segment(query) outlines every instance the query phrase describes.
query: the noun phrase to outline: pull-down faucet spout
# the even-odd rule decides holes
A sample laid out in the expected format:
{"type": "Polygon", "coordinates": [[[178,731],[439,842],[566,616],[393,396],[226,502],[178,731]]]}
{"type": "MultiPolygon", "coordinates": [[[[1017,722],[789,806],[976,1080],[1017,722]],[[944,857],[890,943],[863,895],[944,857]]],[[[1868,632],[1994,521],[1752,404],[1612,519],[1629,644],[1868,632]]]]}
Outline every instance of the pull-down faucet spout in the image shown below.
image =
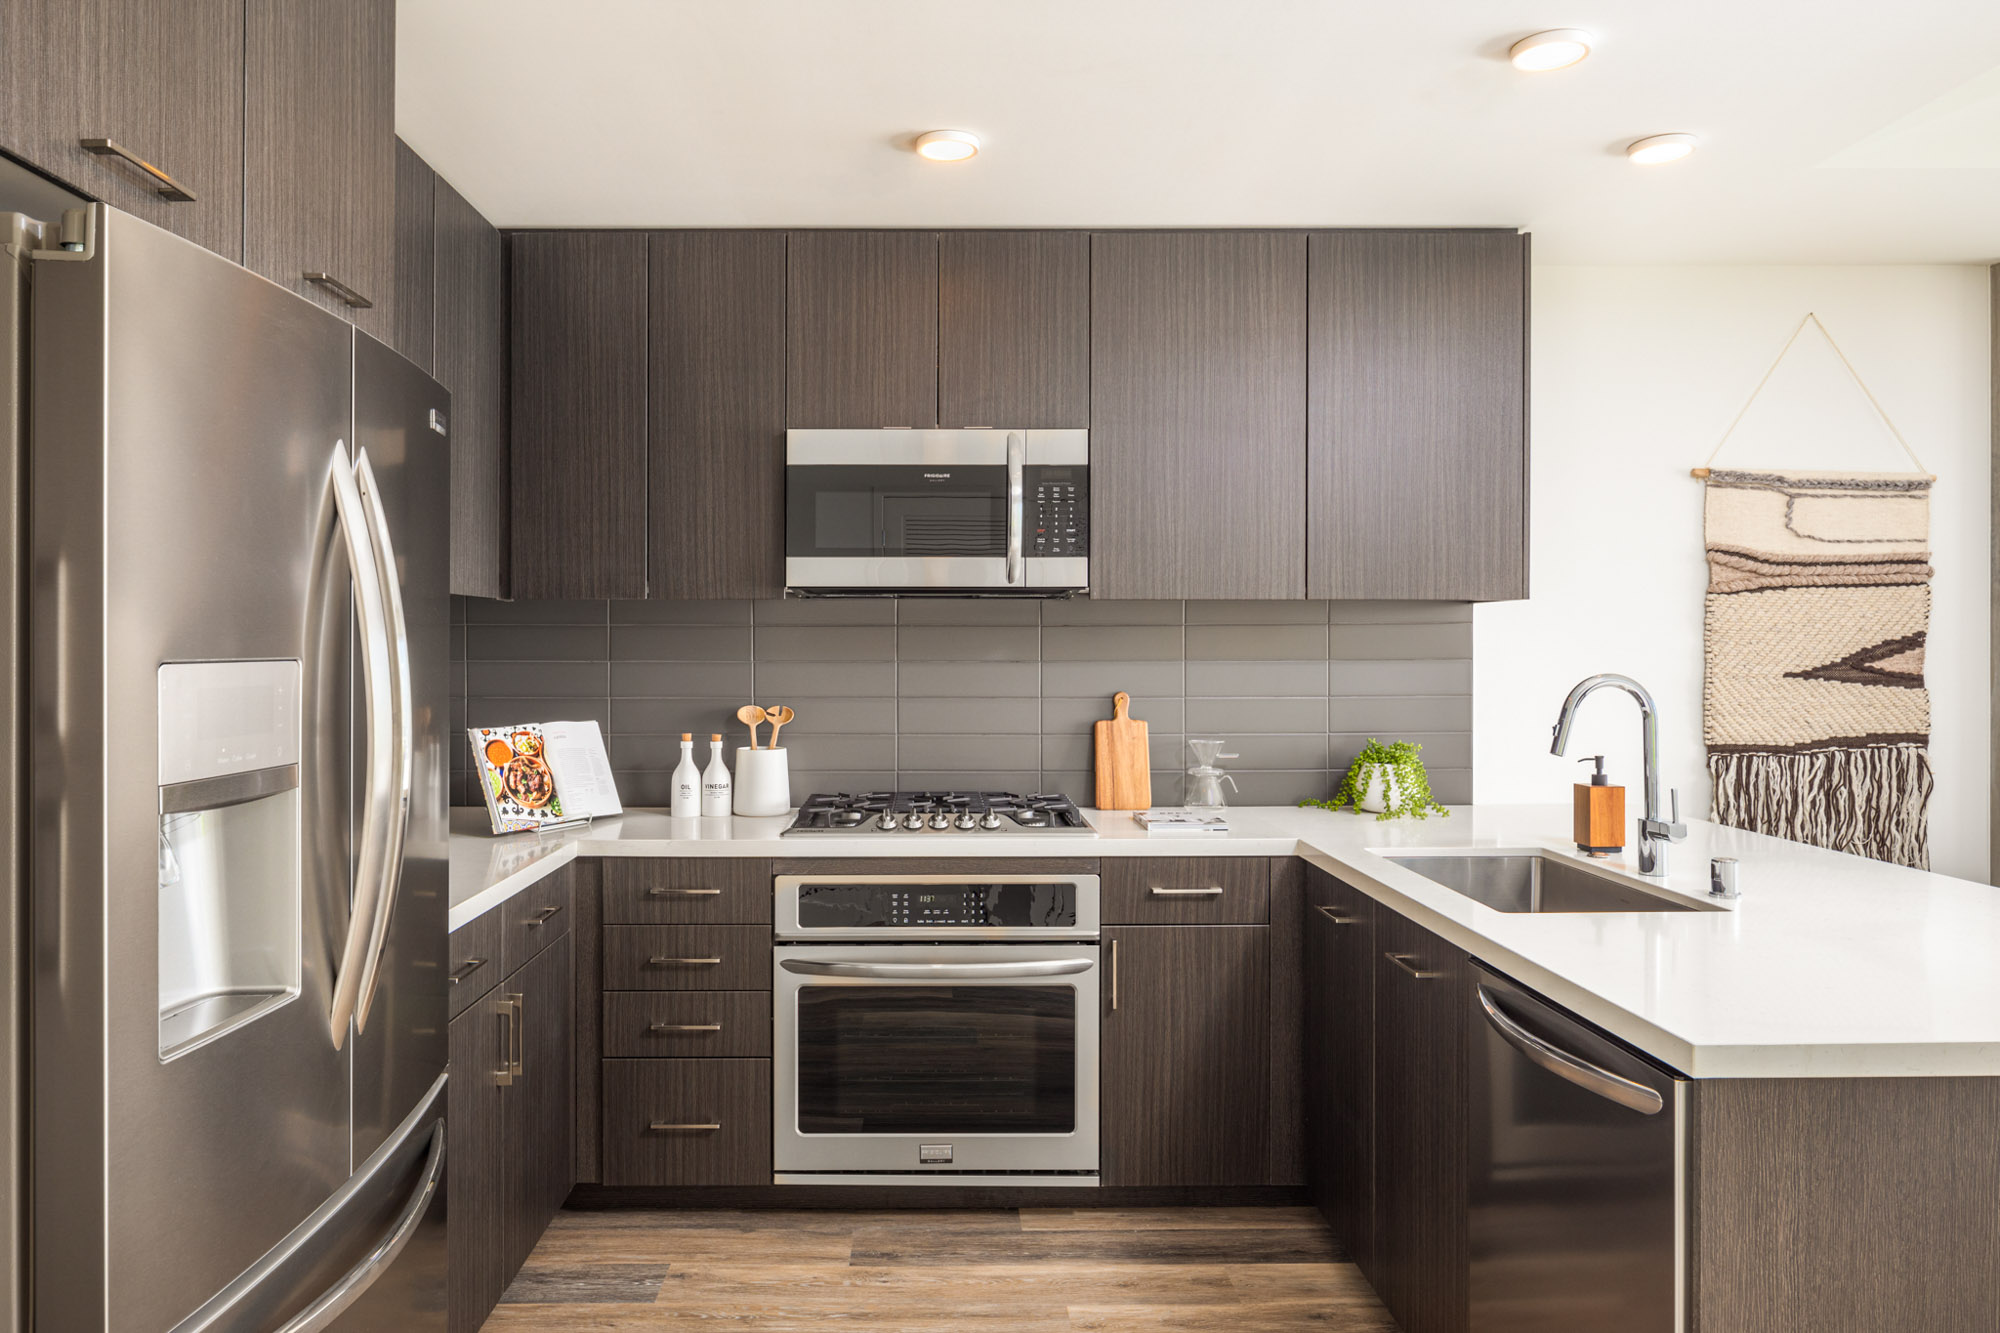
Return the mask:
{"type": "Polygon", "coordinates": [[[1637,681],[1619,674],[1598,674],[1577,683],[1564,701],[1553,734],[1551,754],[1563,756],[1577,709],[1587,696],[1606,686],[1621,689],[1633,697],[1641,710],[1644,771],[1644,814],[1639,822],[1638,839],[1639,873],[1650,876],[1664,876],[1666,844],[1683,840],[1687,829],[1679,820],[1677,790],[1669,793],[1672,804],[1672,818],[1662,820],[1659,795],[1658,726],[1657,707],[1650,693],[1637,681]]]}

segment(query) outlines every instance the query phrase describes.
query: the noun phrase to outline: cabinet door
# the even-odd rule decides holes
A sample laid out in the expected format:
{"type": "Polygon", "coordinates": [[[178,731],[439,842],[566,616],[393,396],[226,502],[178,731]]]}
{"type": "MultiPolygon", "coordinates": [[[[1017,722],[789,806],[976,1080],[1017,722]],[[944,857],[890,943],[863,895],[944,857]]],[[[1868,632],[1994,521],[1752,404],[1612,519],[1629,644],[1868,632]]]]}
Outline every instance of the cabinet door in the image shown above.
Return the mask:
{"type": "Polygon", "coordinates": [[[394,0],[248,0],[244,90],[244,264],[282,286],[307,296],[384,341],[394,338],[395,257],[394,0]],[[308,280],[306,273],[328,274],[327,280],[308,280]]]}
{"type": "Polygon", "coordinates": [[[0,146],[86,194],[160,225],[234,261],[242,258],[244,13],[240,0],[8,0],[0,24],[0,146]],[[95,154],[83,148],[84,139],[107,139],[161,171],[193,199],[163,196],[161,181],[124,157],[95,154]]]}
{"type": "Polygon", "coordinates": [[[1091,359],[1092,595],[1099,598],[1294,599],[1305,596],[1306,237],[1300,233],[1102,233],[1093,237],[1091,359]]]}
{"type": "Polygon", "coordinates": [[[1308,596],[1318,599],[1501,599],[1527,596],[1526,429],[1525,425],[1527,238],[1511,231],[1342,231],[1311,236],[1308,596]]]}
{"type": "Polygon", "coordinates": [[[784,436],[786,421],[786,241],[783,233],[752,231],[678,231],[651,236],[650,301],[648,522],[651,596],[681,599],[770,598],[783,591],[784,436]]]}
{"type": "Polygon", "coordinates": [[[1101,1133],[1103,1183],[1108,1186],[1262,1185],[1267,1173],[1269,927],[1254,926],[1139,926],[1104,932],[1109,984],[1103,988],[1101,1133]]]}
{"type": "Polygon", "coordinates": [[[647,237],[636,232],[524,232],[510,237],[511,335],[512,595],[527,598],[643,598],[645,594],[647,237]]]}
{"type": "Polygon", "coordinates": [[[427,164],[399,138],[395,142],[395,331],[393,345],[401,355],[438,379],[435,368],[437,252],[434,215],[435,175],[427,164]]]}
{"type": "Polygon", "coordinates": [[[508,1280],[529,1255],[574,1183],[573,1077],[573,987],[570,969],[572,941],[564,937],[547,947],[512,977],[507,987],[519,997],[519,1071],[507,1092],[504,1176],[510,1188],[506,1246],[508,1280]]]}
{"type": "Polygon", "coordinates": [[[803,428],[931,427],[937,424],[938,236],[931,232],[804,231],[789,237],[788,326],[788,425],[803,428]]]}
{"type": "Polygon", "coordinates": [[[1314,868],[1309,871],[1305,920],[1306,1124],[1309,1186],[1315,1204],[1364,1274],[1379,1282],[1374,1235],[1374,1166],[1375,908],[1372,900],[1314,868]]]}
{"type": "Polygon", "coordinates": [[[1084,232],[956,231],[941,233],[939,256],[938,423],[944,427],[1077,428],[1089,425],[1090,238],[1084,232]]]}
{"type": "Polygon", "coordinates": [[[449,1327],[452,1333],[475,1333],[500,1297],[510,1277],[506,1236],[509,1157],[505,1148],[505,1099],[511,1089],[501,1085],[511,1046],[511,1008],[502,986],[465,1010],[449,1024],[449,1167],[447,1178],[449,1327]]]}
{"type": "Polygon", "coordinates": [[[433,374],[452,394],[450,433],[452,465],[451,590],[454,594],[496,598],[508,595],[509,455],[506,434],[504,276],[501,239],[496,229],[445,180],[436,178],[433,209],[435,260],[436,328],[433,374]]]}
{"type": "Polygon", "coordinates": [[[1399,915],[1383,909],[1376,917],[1376,1276],[1377,1291],[1405,1333],[1461,1333],[1467,1322],[1466,1090],[1463,1018],[1470,966],[1464,953],[1399,915]]]}

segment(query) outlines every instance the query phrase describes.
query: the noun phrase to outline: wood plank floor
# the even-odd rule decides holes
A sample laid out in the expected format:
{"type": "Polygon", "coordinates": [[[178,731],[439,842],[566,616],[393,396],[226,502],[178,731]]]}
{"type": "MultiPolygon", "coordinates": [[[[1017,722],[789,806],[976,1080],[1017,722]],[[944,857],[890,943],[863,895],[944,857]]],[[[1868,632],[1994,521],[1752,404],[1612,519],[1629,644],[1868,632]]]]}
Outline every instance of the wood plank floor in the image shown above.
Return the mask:
{"type": "Polygon", "coordinates": [[[746,1333],[825,1333],[828,1329],[873,1333],[1226,1333],[1394,1333],[1395,1325],[1312,1208],[1175,1208],[1126,1210],[1056,1209],[919,1212],[633,1210],[565,1212],[556,1219],[484,1327],[487,1333],[619,1333],[696,1327],[746,1333]]]}

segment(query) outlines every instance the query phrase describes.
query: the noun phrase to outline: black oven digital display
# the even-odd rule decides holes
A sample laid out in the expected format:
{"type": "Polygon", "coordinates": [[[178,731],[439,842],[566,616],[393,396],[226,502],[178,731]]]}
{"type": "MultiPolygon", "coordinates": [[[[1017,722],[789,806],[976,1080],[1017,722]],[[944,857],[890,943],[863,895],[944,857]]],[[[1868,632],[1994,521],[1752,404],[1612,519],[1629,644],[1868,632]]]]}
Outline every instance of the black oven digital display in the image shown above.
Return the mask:
{"type": "Polygon", "coordinates": [[[1077,923],[1077,887],[1074,883],[1041,883],[950,884],[802,884],[797,890],[798,924],[804,929],[874,927],[920,929],[930,927],[1074,927],[1077,923]]]}

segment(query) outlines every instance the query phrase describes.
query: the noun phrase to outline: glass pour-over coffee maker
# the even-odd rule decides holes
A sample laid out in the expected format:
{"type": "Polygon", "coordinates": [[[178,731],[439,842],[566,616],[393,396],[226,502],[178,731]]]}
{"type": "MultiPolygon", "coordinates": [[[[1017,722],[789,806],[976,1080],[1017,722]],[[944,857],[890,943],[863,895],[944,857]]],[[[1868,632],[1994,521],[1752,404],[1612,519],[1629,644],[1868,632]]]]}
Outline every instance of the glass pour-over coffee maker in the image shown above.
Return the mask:
{"type": "Polygon", "coordinates": [[[1226,781],[1233,791],[1237,788],[1236,780],[1216,764],[1217,759],[1235,759],[1237,754],[1222,752],[1221,747],[1227,742],[1219,739],[1190,739],[1187,743],[1197,762],[1187,769],[1184,805],[1192,813],[1213,815],[1221,812],[1225,805],[1222,784],[1226,781]]]}

